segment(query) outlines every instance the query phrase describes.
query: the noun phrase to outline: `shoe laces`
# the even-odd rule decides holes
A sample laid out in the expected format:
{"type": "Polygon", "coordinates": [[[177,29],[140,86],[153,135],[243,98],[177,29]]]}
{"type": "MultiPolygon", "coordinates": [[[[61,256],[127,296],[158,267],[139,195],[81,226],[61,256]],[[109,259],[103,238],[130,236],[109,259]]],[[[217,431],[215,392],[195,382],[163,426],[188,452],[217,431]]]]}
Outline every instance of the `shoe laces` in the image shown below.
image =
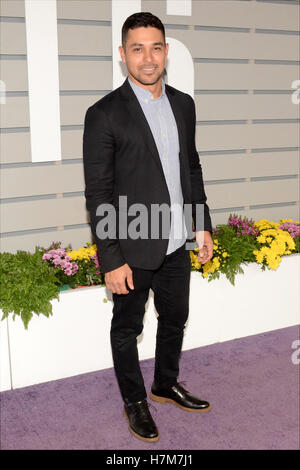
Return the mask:
{"type": "Polygon", "coordinates": [[[144,415],[148,417],[150,415],[151,415],[149,408],[150,406],[152,407],[157,411],[156,407],[145,399],[145,400],[142,401],[145,406],[136,406],[136,404],[135,403],[127,405],[129,407],[133,406],[135,411],[139,413],[140,415],[144,415]]]}
{"type": "Polygon", "coordinates": [[[153,406],[155,408],[153,405],[146,400],[145,402],[145,406],[137,408],[137,412],[141,420],[146,421],[146,422],[150,420],[153,421],[153,418],[149,409],[149,406],[153,406]]]}

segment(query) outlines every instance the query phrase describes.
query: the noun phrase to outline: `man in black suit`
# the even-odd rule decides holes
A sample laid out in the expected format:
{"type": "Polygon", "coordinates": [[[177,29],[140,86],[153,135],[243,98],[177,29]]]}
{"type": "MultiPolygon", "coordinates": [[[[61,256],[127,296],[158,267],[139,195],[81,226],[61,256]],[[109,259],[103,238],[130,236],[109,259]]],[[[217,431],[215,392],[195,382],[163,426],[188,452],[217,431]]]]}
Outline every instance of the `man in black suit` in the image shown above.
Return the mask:
{"type": "Polygon", "coordinates": [[[204,263],[211,259],[213,252],[212,227],[198,154],[195,147],[195,127],[196,121],[194,100],[188,95],[166,84],[163,79],[169,44],[165,44],[165,30],[160,20],[150,13],[141,12],[129,16],[122,27],[122,45],[119,49],[122,60],[127,66],[128,76],[122,85],[98,101],[87,110],[84,129],[83,150],[87,207],[90,213],[91,227],[96,241],[107,288],[112,291],[114,303],[110,334],[114,366],[124,405],[124,414],[129,423],[129,429],[134,436],[144,441],[153,442],[159,440],[159,433],[148,407],[147,396],[139,363],[136,337],[142,333],[145,309],[150,287],[154,293],[154,302],[158,315],[158,324],[156,342],[154,379],[149,398],[159,402],[170,402],[184,410],[196,412],[208,411],[211,407],[209,403],[191,394],[177,382],[184,329],[189,309],[190,258],[186,243],[191,232],[183,206],[190,206],[199,250],[199,261],[204,263]],[[162,223],[154,215],[154,209],[162,205],[171,209],[164,214],[162,223]],[[176,206],[180,208],[177,218],[171,208],[176,206]],[[175,234],[180,221],[182,230],[175,234]],[[136,208],[141,216],[137,223],[136,208]],[[141,229],[137,235],[137,226],[141,229]]]}

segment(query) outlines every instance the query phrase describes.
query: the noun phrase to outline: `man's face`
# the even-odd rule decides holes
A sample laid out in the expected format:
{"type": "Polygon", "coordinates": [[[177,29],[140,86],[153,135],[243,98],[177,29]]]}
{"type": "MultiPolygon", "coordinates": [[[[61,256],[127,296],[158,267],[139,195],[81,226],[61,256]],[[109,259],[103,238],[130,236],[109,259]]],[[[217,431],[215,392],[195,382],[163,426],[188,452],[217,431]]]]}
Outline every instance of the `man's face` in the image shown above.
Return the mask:
{"type": "Polygon", "coordinates": [[[164,43],[163,33],[158,29],[154,27],[141,27],[134,29],[129,29],[126,42],[125,49],[121,46],[118,48],[121,55],[122,61],[126,63],[128,72],[136,81],[144,85],[152,85],[158,82],[164,72],[165,64],[167,58],[169,45],[164,43]]]}

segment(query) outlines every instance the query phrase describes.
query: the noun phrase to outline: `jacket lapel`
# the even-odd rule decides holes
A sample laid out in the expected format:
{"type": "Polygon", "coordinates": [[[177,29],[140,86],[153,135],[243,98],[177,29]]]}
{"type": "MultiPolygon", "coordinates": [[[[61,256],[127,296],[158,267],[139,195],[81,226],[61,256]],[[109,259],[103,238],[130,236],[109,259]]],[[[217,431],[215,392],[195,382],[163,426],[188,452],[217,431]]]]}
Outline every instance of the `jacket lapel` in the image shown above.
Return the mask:
{"type": "Polygon", "coordinates": [[[143,141],[147,146],[159,169],[164,177],[164,173],[155,141],[149,125],[144,113],[134,92],[128,82],[128,76],[124,83],[121,87],[122,97],[125,101],[125,103],[131,115],[135,122],[143,141]]]}
{"type": "MultiPolygon", "coordinates": [[[[121,94],[132,117],[135,121],[136,125],[140,130],[143,139],[163,176],[164,178],[164,173],[156,143],[147,120],[135,94],[128,82],[128,76],[120,88],[121,94]]],[[[176,122],[178,131],[180,151],[179,154],[180,161],[184,166],[184,160],[183,155],[185,147],[185,125],[181,111],[175,97],[176,91],[171,87],[166,84],[166,93],[170,103],[176,122]]]]}

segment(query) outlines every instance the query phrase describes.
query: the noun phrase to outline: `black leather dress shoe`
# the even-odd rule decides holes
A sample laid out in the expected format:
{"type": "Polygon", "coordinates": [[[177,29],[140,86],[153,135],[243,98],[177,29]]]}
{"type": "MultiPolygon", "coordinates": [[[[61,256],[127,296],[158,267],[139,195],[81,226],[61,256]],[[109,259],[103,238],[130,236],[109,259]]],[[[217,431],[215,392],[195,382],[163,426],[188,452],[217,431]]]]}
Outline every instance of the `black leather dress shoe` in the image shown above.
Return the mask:
{"type": "Polygon", "coordinates": [[[129,423],[129,429],[132,434],[139,439],[148,442],[153,442],[158,441],[160,437],[158,430],[149,410],[147,400],[146,399],[134,403],[124,404],[124,414],[127,419],[129,423]]]}
{"type": "Polygon", "coordinates": [[[156,385],[155,381],[154,381],[151,388],[150,398],[155,401],[163,403],[168,402],[172,403],[184,410],[194,412],[205,412],[210,410],[211,406],[208,402],[201,399],[191,394],[186,390],[178,383],[168,386],[162,386],[156,385]]]}

